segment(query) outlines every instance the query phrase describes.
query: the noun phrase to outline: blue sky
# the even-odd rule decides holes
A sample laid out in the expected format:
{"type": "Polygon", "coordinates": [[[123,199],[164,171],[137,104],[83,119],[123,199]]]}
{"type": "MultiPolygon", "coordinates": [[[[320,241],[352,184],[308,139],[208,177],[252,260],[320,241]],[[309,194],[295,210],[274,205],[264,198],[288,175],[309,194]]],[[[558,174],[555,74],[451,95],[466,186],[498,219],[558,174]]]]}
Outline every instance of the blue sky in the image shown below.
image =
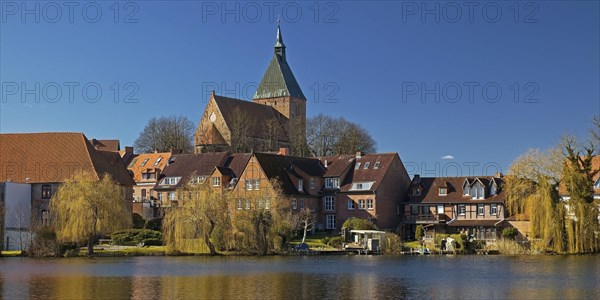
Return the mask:
{"type": "Polygon", "coordinates": [[[308,99],[307,108],[309,117],[320,113],[345,117],[366,127],[377,141],[379,152],[399,152],[411,174],[442,175],[493,173],[497,167],[505,171],[512,160],[529,148],[546,148],[554,145],[562,134],[569,132],[586,138],[592,116],[600,113],[600,9],[597,1],[505,2],[398,2],[384,1],[314,2],[310,1],[273,4],[268,2],[148,1],[114,3],[110,1],[64,3],[62,2],[2,2],[0,13],[0,75],[2,98],[0,117],[0,132],[76,131],[85,133],[89,138],[120,139],[122,146],[131,145],[151,116],[181,114],[198,123],[210,90],[216,85],[218,94],[250,99],[272,56],[278,14],[281,19],[288,60],[308,99]],[[441,159],[449,154],[455,159],[441,159]],[[102,94],[96,101],[98,89],[102,94]]]}

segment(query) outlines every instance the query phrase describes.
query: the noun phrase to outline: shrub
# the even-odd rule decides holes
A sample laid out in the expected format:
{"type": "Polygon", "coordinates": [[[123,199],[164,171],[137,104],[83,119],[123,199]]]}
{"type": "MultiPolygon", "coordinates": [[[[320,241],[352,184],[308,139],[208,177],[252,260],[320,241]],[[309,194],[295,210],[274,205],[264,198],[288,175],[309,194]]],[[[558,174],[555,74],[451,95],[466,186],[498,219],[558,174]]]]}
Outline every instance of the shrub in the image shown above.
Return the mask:
{"type": "Polygon", "coordinates": [[[145,239],[143,242],[145,246],[162,246],[163,244],[163,240],[161,239],[145,239]]]}
{"type": "Polygon", "coordinates": [[[328,242],[327,244],[332,247],[337,248],[341,248],[343,243],[344,243],[344,238],[340,236],[335,236],[337,237],[331,237],[328,242]]]}
{"type": "Polygon", "coordinates": [[[354,217],[350,217],[344,222],[342,226],[343,228],[347,228],[351,230],[376,230],[378,229],[376,225],[371,221],[367,219],[356,218],[354,217]]]}
{"type": "Polygon", "coordinates": [[[35,237],[32,242],[29,248],[31,255],[38,257],[55,257],[63,253],[62,252],[61,245],[57,242],[56,237],[56,233],[52,229],[48,228],[41,228],[35,232],[35,237]]]}
{"type": "Polygon", "coordinates": [[[422,225],[418,225],[416,228],[415,232],[415,236],[416,240],[421,240],[423,236],[423,227],[422,225]]]}
{"type": "Polygon", "coordinates": [[[147,221],[145,227],[147,229],[157,231],[162,231],[162,218],[155,218],[157,219],[152,219],[147,221]]]}
{"type": "Polygon", "coordinates": [[[467,235],[463,234],[451,234],[450,237],[451,238],[455,240],[456,247],[455,252],[460,253],[466,253],[468,249],[467,248],[467,243],[468,239],[467,235]]]}
{"type": "Polygon", "coordinates": [[[136,213],[133,213],[132,216],[132,220],[133,228],[138,229],[143,229],[145,225],[145,221],[143,217],[140,215],[136,213]]]}
{"type": "Polygon", "coordinates": [[[516,228],[512,227],[507,227],[502,230],[502,236],[506,239],[513,240],[517,237],[518,233],[518,231],[516,228]]]}
{"type": "Polygon", "coordinates": [[[441,241],[449,237],[449,234],[436,234],[434,238],[435,245],[440,248],[441,248],[441,241]]]}
{"type": "Polygon", "coordinates": [[[386,232],[383,237],[383,241],[380,241],[382,249],[383,249],[383,253],[387,255],[397,255],[401,253],[402,249],[402,243],[400,237],[396,234],[388,232],[386,232]]]}
{"type": "Polygon", "coordinates": [[[163,237],[162,233],[157,231],[146,229],[127,229],[129,230],[124,230],[113,232],[111,236],[113,245],[119,245],[134,246],[140,243],[144,243],[144,245],[148,245],[148,242],[160,245],[162,245],[163,237]]]}

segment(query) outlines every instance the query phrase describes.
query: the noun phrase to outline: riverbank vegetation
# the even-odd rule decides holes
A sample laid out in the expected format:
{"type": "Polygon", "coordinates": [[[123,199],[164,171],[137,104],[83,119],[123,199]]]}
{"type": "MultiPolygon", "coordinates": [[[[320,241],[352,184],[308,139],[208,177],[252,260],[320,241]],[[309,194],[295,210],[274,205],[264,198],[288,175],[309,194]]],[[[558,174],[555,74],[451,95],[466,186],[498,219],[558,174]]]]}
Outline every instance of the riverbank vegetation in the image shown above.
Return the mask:
{"type": "Polygon", "coordinates": [[[529,238],[533,252],[568,253],[572,254],[597,252],[600,250],[599,201],[594,199],[593,178],[600,170],[592,168],[592,162],[595,150],[593,142],[582,145],[571,137],[564,137],[560,146],[545,151],[531,150],[517,159],[511,166],[506,177],[507,208],[510,214],[530,221],[529,238]]]}

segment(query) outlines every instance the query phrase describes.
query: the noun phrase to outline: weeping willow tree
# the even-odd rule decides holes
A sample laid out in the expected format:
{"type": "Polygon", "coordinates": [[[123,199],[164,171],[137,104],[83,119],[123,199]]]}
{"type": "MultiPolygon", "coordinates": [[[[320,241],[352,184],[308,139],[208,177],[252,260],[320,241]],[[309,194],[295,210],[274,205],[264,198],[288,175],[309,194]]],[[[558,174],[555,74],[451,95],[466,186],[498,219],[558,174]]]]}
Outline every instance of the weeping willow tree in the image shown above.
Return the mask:
{"type": "Polygon", "coordinates": [[[543,251],[551,251],[557,253],[581,253],[598,251],[598,205],[593,203],[593,184],[592,177],[595,173],[591,169],[592,149],[586,149],[586,154],[582,157],[569,141],[563,145],[564,153],[559,147],[543,152],[536,150],[530,150],[515,161],[511,166],[505,180],[505,188],[507,196],[507,208],[510,214],[529,219],[530,223],[530,238],[534,246],[543,251]],[[562,200],[559,191],[564,192],[571,197],[566,201],[562,200]]]}
{"type": "Polygon", "coordinates": [[[275,248],[274,242],[278,238],[284,239],[290,235],[293,230],[291,214],[291,207],[287,197],[283,195],[278,181],[270,181],[267,187],[263,187],[259,190],[236,195],[233,199],[237,208],[233,214],[232,226],[237,243],[237,249],[250,254],[265,255],[271,250],[275,248]]]}
{"type": "Polygon", "coordinates": [[[196,184],[190,183],[178,193],[179,205],[167,211],[163,219],[163,232],[166,245],[172,249],[185,252],[204,252],[204,247],[207,247],[210,254],[215,256],[217,253],[213,241],[211,241],[211,236],[216,227],[226,230],[230,227],[229,209],[227,196],[218,191],[211,188],[206,183],[196,184]]]}
{"type": "Polygon", "coordinates": [[[566,216],[565,225],[567,237],[567,251],[571,253],[582,253],[597,252],[600,248],[600,240],[598,236],[600,232],[598,204],[594,202],[593,178],[600,170],[594,169],[592,162],[594,158],[593,154],[594,150],[593,146],[583,147],[582,151],[577,150],[576,142],[572,139],[565,139],[565,151],[566,161],[563,167],[563,181],[568,197],[566,201],[566,216]]]}
{"type": "Polygon", "coordinates": [[[52,215],[52,225],[56,232],[57,239],[62,242],[78,242],[87,241],[88,255],[93,255],[93,246],[96,238],[100,235],[131,227],[131,212],[126,208],[124,200],[123,189],[106,174],[99,180],[90,173],[83,172],[77,174],[62,184],[50,202],[50,211],[52,215]]]}

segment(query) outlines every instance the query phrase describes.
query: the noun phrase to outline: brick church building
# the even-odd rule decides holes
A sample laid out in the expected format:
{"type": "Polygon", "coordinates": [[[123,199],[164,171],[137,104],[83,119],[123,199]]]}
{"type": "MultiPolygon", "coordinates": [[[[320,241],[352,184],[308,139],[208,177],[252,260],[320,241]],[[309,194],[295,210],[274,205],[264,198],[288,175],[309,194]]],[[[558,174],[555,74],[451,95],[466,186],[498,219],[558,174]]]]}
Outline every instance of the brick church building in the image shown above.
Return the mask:
{"type": "Polygon", "coordinates": [[[222,151],[242,152],[257,151],[272,151],[282,148],[296,149],[306,144],[306,99],[288,64],[286,56],[286,51],[279,24],[277,34],[273,57],[251,101],[220,96],[212,93],[195,133],[194,140],[196,153],[222,151]]]}

